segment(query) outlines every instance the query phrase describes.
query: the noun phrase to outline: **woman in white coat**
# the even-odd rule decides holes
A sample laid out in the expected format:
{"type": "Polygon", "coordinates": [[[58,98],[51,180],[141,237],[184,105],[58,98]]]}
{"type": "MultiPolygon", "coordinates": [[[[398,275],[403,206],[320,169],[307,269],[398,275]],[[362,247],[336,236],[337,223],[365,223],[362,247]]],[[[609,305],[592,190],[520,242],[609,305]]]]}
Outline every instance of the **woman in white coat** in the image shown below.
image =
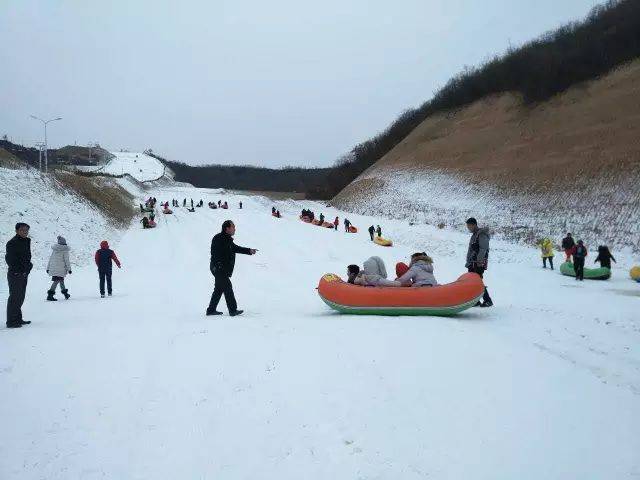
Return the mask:
{"type": "Polygon", "coordinates": [[[67,274],[71,274],[71,267],[69,259],[69,248],[64,237],[58,235],[57,239],[57,243],[52,246],[52,253],[50,257],[47,269],[47,273],[51,275],[53,282],[48,292],[47,301],[54,301],[58,300],[54,296],[58,284],[60,284],[62,294],[68,299],[71,297],[65,285],[64,280],[67,274]]]}

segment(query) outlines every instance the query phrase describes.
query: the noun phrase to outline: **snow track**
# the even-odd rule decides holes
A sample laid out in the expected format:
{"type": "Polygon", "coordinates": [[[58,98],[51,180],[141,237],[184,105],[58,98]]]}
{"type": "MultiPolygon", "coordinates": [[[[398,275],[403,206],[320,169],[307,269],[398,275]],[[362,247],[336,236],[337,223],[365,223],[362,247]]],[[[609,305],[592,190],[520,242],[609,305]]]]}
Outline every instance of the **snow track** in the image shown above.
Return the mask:
{"type": "MultiPolygon", "coordinates": [[[[203,199],[206,206],[190,213],[180,206],[173,215],[159,215],[157,229],[132,228],[114,247],[124,267],[114,271],[114,298],[98,299],[95,267],[76,268],[67,281],[72,300],[45,303],[48,279],[42,271],[32,273],[24,315],[34,324],[16,331],[0,330],[0,385],[5,401],[0,412],[0,479],[175,479],[179,478],[378,479],[554,479],[625,478],[640,474],[640,322],[637,318],[638,286],[616,268],[611,282],[580,282],[540,268],[537,251],[499,242],[486,278],[497,306],[491,309],[473,309],[456,318],[356,317],[335,315],[320,301],[314,288],[323,272],[343,274],[346,266],[380,254],[390,270],[420,245],[436,254],[436,276],[441,283],[453,280],[462,272],[467,236],[385,220],[382,231],[402,245],[386,250],[369,242],[366,227],[381,220],[348,214],[361,233],[353,235],[303,224],[296,216],[304,204],[320,212],[318,203],[275,202],[285,218],[271,218],[269,203],[259,197],[243,197],[179,187],[150,192],[159,199],[203,199]],[[237,222],[236,243],[260,249],[255,257],[238,256],[232,281],[243,317],[204,317],[213,282],[208,269],[210,241],[227,217],[237,222]],[[230,210],[209,210],[207,201],[229,200],[230,210]]],[[[324,208],[328,219],[343,213],[324,208]]]]}

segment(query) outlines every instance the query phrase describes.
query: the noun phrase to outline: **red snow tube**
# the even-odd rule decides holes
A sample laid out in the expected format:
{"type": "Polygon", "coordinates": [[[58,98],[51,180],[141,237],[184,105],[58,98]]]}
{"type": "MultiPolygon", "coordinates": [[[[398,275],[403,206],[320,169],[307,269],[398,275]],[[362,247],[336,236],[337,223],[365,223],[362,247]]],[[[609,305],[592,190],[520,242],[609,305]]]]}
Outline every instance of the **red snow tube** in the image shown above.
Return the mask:
{"type": "Polygon", "coordinates": [[[311,219],[309,217],[305,216],[300,215],[302,216],[298,217],[301,218],[299,219],[306,223],[311,223],[311,219]]]}
{"type": "Polygon", "coordinates": [[[277,215],[276,213],[272,213],[272,216],[276,218],[281,218],[281,215],[277,215]]]}
{"type": "Polygon", "coordinates": [[[320,280],[318,287],[318,292],[323,301],[332,308],[342,313],[370,315],[453,315],[474,306],[482,296],[484,292],[484,285],[480,276],[475,273],[465,273],[452,283],[430,287],[365,287],[347,283],[335,274],[326,274],[320,280]]]}
{"type": "Polygon", "coordinates": [[[334,226],[334,224],[328,222],[324,222],[322,225],[323,227],[332,229],[336,228],[334,226]]]}
{"type": "Polygon", "coordinates": [[[349,226],[348,232],[351,233],[357,233],[358,231],[358,229],[357,228],[353,226],[349,226]]]}

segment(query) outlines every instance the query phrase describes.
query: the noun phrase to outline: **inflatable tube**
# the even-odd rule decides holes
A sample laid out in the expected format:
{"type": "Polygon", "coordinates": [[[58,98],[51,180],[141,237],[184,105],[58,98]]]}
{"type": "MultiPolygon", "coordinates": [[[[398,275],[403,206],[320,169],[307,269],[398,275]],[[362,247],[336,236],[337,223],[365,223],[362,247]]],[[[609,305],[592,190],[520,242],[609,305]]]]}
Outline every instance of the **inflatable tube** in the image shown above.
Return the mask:
{"type": "Polygon", "coordinates": [[[311,223],[316,226],[320,226],[321,224],[319,220],[320,219],[313,219],[311,223]]]}
{"type": "Polygon", "coordinates": [[[348,233],[357,233],[358,231],[357,227],[351,226],[349,226],[348,233]]]}
{"type": "Polygon", "coordinates": [[[168,209],[165,210],[164,209],[162,213],[165,214],[171,214],[173,213],[172,210],[168,209]]]}
{"type": "Polygon", "coordinates": [[[326,274],[320,280],[318,287],[318,292],[322,300],[331,308],[345,314],[374,315],[424,315],[447,316],[454,315],[474,306],[484,294],[484,285],[480,276],[474,273],[465,273],[454,282],[433,287],[364,287],[350,284],[345,282],[335,274],[326,274]]]}
{"type": "Polygon", "coordinates": [[[280,218],[283,216],[281,215],[277,215],[276,213],[272,213],[272,216],[276,218],[280,218]]]}
{"type": "Polygon", "coordinates": [[[311,219],[309,217],[305,216],[300,215],[302,216],[298,217],[301,218],[299,219],[306,223],[311,223],[311,219]]]}
{"type": "Polygon", "coordinates": [[[335,228],[334,224],[328,222],[324,222],[322,225],[322,227],[329,228],[329,229],[333,229],[335,228]]]}
{"type": "Polygon", "coordinates": [[[392,241],[384,238],[382,237],[374,236],[374,243],[375,243],[381,246],[390,247],[393,245],[392,241]]]}
{"type": "MultiPolygon", "coordinates": [[[[597,268],[588,268],[584,267],[584,279],[603,280],[608,280],[611,276],[611,269],[603,267],[597,268]]],[[[560,265],[560,272],[564,275],[568,276],[575,277],[574,267],[572,262],[566,262],[560,265]]]]}
{"type": "Polygon", "coordinates": [[[631,278],[637,282],[640,282],[640,266],[635,266],[631,268],[629,273],[631,278]]]}

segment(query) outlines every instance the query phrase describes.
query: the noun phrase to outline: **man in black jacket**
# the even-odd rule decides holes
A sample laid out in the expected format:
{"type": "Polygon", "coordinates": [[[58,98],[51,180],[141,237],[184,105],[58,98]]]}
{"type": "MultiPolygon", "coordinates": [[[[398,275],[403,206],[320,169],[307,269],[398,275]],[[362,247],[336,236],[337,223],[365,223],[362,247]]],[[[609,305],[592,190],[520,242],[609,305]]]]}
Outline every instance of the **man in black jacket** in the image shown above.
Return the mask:
{"type": "MultiPolygon", "coordinates": [[[[487,228],[479,228],[476,218],[471,217],[466,221],[466,225],[469,231],[472,235],[470,239],[465,266],[469,272],[477,273],[482,277],[487,268],[488,264],[489,248],[490,236],[487,228]]],[[[483,296],[483,302],[478,301],[476,306],[485,307],[490,307],[494,305],[485,285],[483,296]]]]}
{"type": "Polygon", "coordinates": [[[5,259],[9,269],[7,273],[9,289],[9,296],[7,302],[7,318],[6,322],[7,328],[19,328],[32,322],[23,320],[22,315],[21,308],[25,298],[28,276],[33,266],[31,260],[30,238],[28,236],[30,227],[25,223],[17,223],[15,227],[16,235],[7,243],[5,259]]]}
{"type": "Polygon", "coordinates": [[[235,232],[235,224],[230,220],[226,220],[222,225],[222,231],[213,237],[211,245],[211,254],[210,269],[215,279],[215,286],[211,298],[209,306],[206,311],[206,315],[219,315],[223,313],[216,310],[222,295],[224,294],[228,309],[231,316],[241,315],[244,311],[238,309],[232,286],[230,279],[234,269],[236,253],[251,255],[255,254],[258,250],[238,246],[234,244],[233,239],[235,232]]]}

